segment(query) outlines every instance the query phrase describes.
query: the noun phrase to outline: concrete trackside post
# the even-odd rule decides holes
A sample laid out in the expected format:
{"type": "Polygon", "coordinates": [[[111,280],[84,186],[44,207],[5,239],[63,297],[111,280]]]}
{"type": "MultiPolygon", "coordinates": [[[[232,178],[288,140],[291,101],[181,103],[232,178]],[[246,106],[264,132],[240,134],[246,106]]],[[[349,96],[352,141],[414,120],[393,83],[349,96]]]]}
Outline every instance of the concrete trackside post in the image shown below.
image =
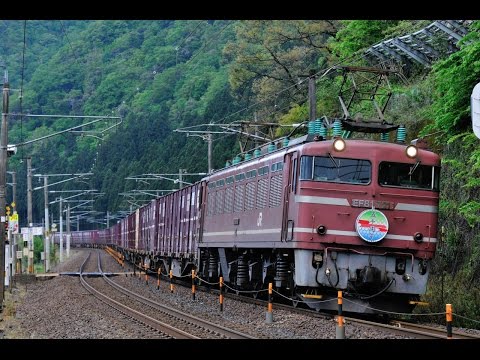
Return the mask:
{"type": "Polygon", "coordinates": [[[453,318],[452,309],[452,305],[450,304],[446,304],[446,319],[447,335],[447,339],[451,339],[453,338],[452,325],[453,318]]]}
{"type": "Polygon", "coordinates": [[[220,291],[219,299],[220,303],[220,311],[223,312],[223,281],[223,277],[220,277],[219,283],[220,291]]]}
{"type": "Polygon", "coordinates": [[[148,269],[146,263],[145,265],[145,282],[148,287],[148,269]]]}
{"type": "Polygon", "coordinates": [[[270,282],[268,286],[268,305],[266,315],[266,323],[268,324],[273,323],[273,316],[272,307],[273,309],[272,302],[273,284],[270,282]]]}
{"type": "Polygon", "coordinates": [[[336,335],[336,339],[345,339],[345,331],[343,314],[342,309],[343,300],[342,291],[338,291],[338,314],[337,318],[336,335]]]}
{"type": "Polygon", "coordinates": [[[192,270],[192,300],[196,301],[195,300],[195,270],[192,270]]]}

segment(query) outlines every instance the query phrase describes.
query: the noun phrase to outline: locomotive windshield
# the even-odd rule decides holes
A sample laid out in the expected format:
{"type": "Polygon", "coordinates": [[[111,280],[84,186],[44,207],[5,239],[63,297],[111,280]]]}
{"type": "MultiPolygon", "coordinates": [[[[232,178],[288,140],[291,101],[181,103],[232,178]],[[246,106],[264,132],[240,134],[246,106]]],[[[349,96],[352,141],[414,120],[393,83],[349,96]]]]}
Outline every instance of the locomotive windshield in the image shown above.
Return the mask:
{"type": "Polygon", "coordinates": [[[378,180],[381,186],[387,186],[407,188],[415,189],[439,191],[439,176],[440,168],[433,166],[418,164],[420,163],[413,164],[390,162],[380,162],[378,180]]]}
{"type": "Polygon", "coordinates": [[[344,183],[365,184],[370,183],[371,177],[371,164],[368,160],[331,157],[332,156],[301,156],[300,173],[300,180],[307,180],[344,183]]]}

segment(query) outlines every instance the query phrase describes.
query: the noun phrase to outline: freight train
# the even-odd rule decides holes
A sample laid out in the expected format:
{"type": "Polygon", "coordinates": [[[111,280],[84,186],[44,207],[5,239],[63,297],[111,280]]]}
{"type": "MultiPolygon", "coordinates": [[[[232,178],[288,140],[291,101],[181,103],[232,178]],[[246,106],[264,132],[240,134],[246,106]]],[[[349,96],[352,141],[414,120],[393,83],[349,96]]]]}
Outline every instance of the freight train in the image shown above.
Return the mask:
{"type": "Polygon", "coordinates": [[[337,290],[344,291],[343,311],[374,314],[378,310],[410,313],[426,290],[430,264],[436,249],[440,170],[440,156],[420,146],[369,140],[334,138],[310,134],[278,145],[272,143],[210,174],[194,184],[151,201],[111,227],[95,234],[95,242],[109,244],[121,251],[127,259],[155,271],[173,272],[174,276],[185,276],[195,269],[199,277],[216,282],[221,275],[229,287],[239,290],[263,290],[271,281],[275,290],[297,301],[303,301],[314,309],[335,310],[337,290]]]}

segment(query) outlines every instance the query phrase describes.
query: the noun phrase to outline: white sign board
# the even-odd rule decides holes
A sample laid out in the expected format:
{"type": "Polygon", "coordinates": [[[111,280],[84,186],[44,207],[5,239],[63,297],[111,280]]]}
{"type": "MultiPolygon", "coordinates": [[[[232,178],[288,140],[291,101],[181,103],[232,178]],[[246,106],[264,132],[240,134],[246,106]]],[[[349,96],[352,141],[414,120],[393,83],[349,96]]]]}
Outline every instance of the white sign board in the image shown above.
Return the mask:
{"type": "Polygon", "coordinates": [[[18,259],[22,259],[23,255],[23,252],[21,251],[16,251],[16,258],[18,259]]]}
{"type": "Polygon", "coordinates": [[[28,256],[31,260],[32,259],[34,258],[34,252],[33,251],[29,251],[28,256]]]}
{"type": "Polygon", "coordinates": [[[31,239],[30,230],[31,229],[27,227],[23,227],[21,228],[21,232],[23,239],[23,241],[26,242],[30,243],[31,239]]]}
{"type": "Polygon", "coordinates": [[[24,247],[23,250],[23,256],[28,256],[29,251],[27,247],[24,247]]]}
{"type": "Polygon", "coordinates": [[[474,88],[472,92],[471,99],[471,109],[472,125],[474,133],[478,139],[479,137],[480,139],[480,83],[478,83],[474,88]]]}
{"type": "MultiPolygon", "coordinates": [[[[4,271],[5,269],[5,279],[4,284],[5,286],[9,286],[10,285],[9,280],[10,279],[9,268],[10,268],[7,261],[5,261],[4,267],[5,265],[4,271]]],[[[5,253],[5,259],[8,259],[9,257],[9,246],[5,246],[5,250],[4,255],[5,253]]]]}
{"type": "Polygon", "coordinates": [[[43,235],[43,227],[33,227],[31,228],[32,230],[32,235],[43,235]]]}

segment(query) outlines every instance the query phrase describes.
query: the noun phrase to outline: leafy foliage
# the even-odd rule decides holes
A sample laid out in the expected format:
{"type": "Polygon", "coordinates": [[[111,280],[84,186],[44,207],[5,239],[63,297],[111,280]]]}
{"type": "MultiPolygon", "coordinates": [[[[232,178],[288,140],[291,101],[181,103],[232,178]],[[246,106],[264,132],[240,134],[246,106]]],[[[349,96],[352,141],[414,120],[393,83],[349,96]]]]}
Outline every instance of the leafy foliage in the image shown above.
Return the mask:
{"type": "Polygon", "coordinates": [[[254,101],[262,103],[258,111],[262,118],[278,116],[278,111],[285,112],[290,105],[304,102],[307,95],[306,79],[310,70],[318,71],[328,53],[327,40],[336,34],[338,22],[325,20],[317,21],[294,20],[290,21],[263,21],[243,21],[236,24],[236,39],[226,45],[224,52],[228,59],[232,58],[232,64],[229,71],[231,88],[242,95],[246,87],[251,89],[254,95],[254,101]]]}
{"type": "Polygon", "coordinates": [[[385,35],[386,30],[394,26],[398,23],[398,20],[351,20],[343,22],[344,27],[338,31],[335,37],[336,41],[330,44],[334,54],[340,58],[346,58],[354,54],[359,50],[370,46],[383,39],[385,35]]]}
{"type": "MultiPolygon", "coordinates": [[[[17,172],[18,189],[26,188],[25,156],[30,156],[37,174],[93,172],[89,187],[104,192],[105,196],[95,201],[94,208],[102,212],[128,209],[128,203],[118,194],[133,189],[149,188],[146,184],[138,184],[124,179],[129,176],[145,173],[165,173],[178,172],[178,167],[185,168],[190,172],[205,172],[207,165],[207,147],[205,142],[172,132],[175,128],[219,120],[240,106],[243,100],[234,100],[229,93],[227,70],[228,64],[221,56],[224,44],[233,38],[232,21],[56,21],[43,22],[27,21],[23,111],[36,114],[97,115],[122,116],[123,123],[119,128],[100,133],[104,129],[112,125],[114,121],[105,121],[83,129],[95,136],[81,136],[77,133],[67,133],[22,147],[17,156],[10,159],[9,168],[17,172]],[[28,47],[33,37],[38,42],[32,43],[33,50],[28,47]]],[[[27,118],[10,120],[9,143],[18,143],[39,138],[82,123],[82,119],[66,118],[27,118]]],[[[22,54],[23,21],[3,21],[7,63],[10,71],[11,87],[20,88],[18,60],[22,54]]],[[[231,137],[213,142],[214,167],[220,168],[235,147],[231,137]]],[[[33,195],[34,222],[39,223],[43,216],[43,192],[35,191],[33,195]]],[[[17,203],[21,221],[26,220],[26,192],[17,191],[17,203]]],[[[76,189],[87,187],[77,182],[67,182],[54,189],[76,189]]],[[[20,102],[18,97],[11,96],[10,112],[19,112],[20,102]]],[[[158,188],[170,189],[174,184],[165,180],[158,188]]],[[[58,210],[54,206],[50,212],[57,216],[58,210]]]]}
{"type": "Polygon", "coordinates": [[[432,108],[432,114],[435,121],[427,130],[440,130],[446,133],[451,133],[455,134],[464,130],[470,126],[470,95],[474,85],[480,80],[480,22],[476,21],[470,28],[471,32],[462,40],[462,45],[461,50],[453,54],[446,59],[435,64],[433,76],[434,78],[434,89],[436,100],[432,108]]]}

